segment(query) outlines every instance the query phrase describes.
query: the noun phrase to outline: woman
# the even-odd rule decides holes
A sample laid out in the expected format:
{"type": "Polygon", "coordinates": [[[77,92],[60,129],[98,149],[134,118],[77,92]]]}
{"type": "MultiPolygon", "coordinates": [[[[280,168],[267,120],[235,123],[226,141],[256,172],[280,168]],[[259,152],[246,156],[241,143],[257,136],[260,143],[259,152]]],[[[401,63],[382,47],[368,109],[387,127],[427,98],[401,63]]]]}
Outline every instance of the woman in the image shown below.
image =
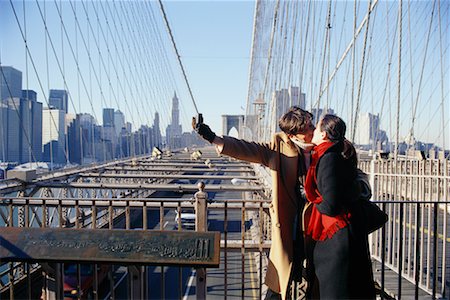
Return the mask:
{"type": "Polygon", "coordinates": [[[322,299],[375,299],[375,292],[367,238],[359,219],[358,212],[352,208],[352,202],[356,200],[358,195],[354,183],[357,169],[356,165],[357,161],[355,149],[345,138],[346,125],[342,119],[333,115],[325,115],[319,122],[314,132],[312,142],[316,145],[306,179],[305,190],[309,204],[309,211],[305,215],[305,242],[307,243],[308,271],[310,282],[310,292],[314,290],[310,296],[322,299]]]}

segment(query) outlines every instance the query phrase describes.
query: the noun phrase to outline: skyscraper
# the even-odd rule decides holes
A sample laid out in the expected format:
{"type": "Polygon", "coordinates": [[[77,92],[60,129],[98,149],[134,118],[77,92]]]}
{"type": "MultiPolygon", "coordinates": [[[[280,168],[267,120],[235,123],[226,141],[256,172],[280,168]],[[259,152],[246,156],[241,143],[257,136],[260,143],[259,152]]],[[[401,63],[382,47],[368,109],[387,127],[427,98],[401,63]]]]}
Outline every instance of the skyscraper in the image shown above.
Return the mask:
{"type": "Polygon", "coordinates": [[[41,160],[42,148],[42,103],[37,102],[37,93],[32,90],[22,90],[22,72],[11,67],[1,67],[2,74],[0,77],[0,99],[0,159],[5,161],[22,163],[36,160],[37,161],[41,160]]]}
{"type": "Polygon", "coordinates": [[[35,161],[42,161],[42,115],[43,107],[42,103],[33,100],[32,105],[32,149],[35,161]]]}
{"type": "Polygon", "coordinates": [[[357,123],[355,132],[354,143],[359,145],[367,149],[377,149],[382,148],[382,144],[387,144],[388,140],[387,136],[385,131],[381,130],[380,125],[379,114],[375,115],[370,113],[361,113],[357,119],[357,123]]]}
{"type": "Polygon", "coordinates": [[[161,146],[162,142],[161,132],[160,127],[160,122],[159,113],[157,112],[155,112],[155,116],[153,126],[153,135],[154,146],[159,147],[161,146]]]}
{"type": "Polygon", "coordinates": [[[32,90],[22,90],[21,109],[22,120],[23,125],[26,129],[29,134],[28,141],[26,137],[22,137],[22,148],[21,161],[23,162],[34,161],[32,160],[41,161],[42,159],[42,103],[37,102],[37,93],[32,90]],[[31,153],[28,148],[29,148],[29,142],[31,145],[31,153]]]}
{"type": "Polygon", "coordinates": [[[171,123],[167,126],[166,133],[166,142],[168,147],[173,148],[179,148],[181,145],[182,126],[179,123],[179,101],[175,93],[173,98],[172,100],[172,104],[171,123]]]}
{"type": "Polygon", "coordinates": [[[10,98],[4,100],[7,106],[7,116],[5,121],[4,119],[4,125],[6,123],[7,128],[6,139],[7,151],[6,149],[7,157],[7,161],[12,162],[21,162],[21,149],[22,139],[23,133],[20,120],[20,116],[21,112],[20,107],[20,98],[10,98]]]}
{"type": "Polygon", "coordinates": [[[305,108],[305,94],[300,92],[299,88],[291,86],[289,89],[283,89],[274,92],[273,97],[275,108],[275,115],[276,115],[275,119],[278,121],[281,116],[292,106],[297,106],[303,109],[305,108]]]}
{"type": "Polygon", "coordinates": [[[325,115],[326,114],[334,114],[334,110],[331,108],[326,108],[328,109],[322,108],[312,108],[310,112],[313,114],[313,124],[317,124],[321,117],[325,115]]]}
{"type": "Polygon", "coordinates": [[[114,125],[114,109],[112,108],[104,108],[103,111],[103,127],[113,127],[114,125]]]}
{"type": "Polygon", "coordinates": [[[68,94],[66,90],[63,90],[51,89],[49,95],[49,105],[54,108],[64,111],[64,113],[68,113],[68,94]]]}
{"type": "Polygon", "coordinates": [[[124,115],[120,110],[116,110],[114,113],[114,124],[116,136],[116,138],[119,136],[121,131],[124,126],[125,128],[125,119],[124,115]]]}
{"type": "Polygon", "coordinates": [[[182,132],[179,120],[179,100],[176,95],[176,93],[174,93],[174,96],[172,100],[172,108],[171,119],[171,123],[173,126],[173,133],[176,134],[181,135],[182,132]]]}
{"type": "Polygon", "coordinates": [[[273,106],[269,108],[271,112],[271,118],[273,126],[272,131],[274,132],[278,130],[278,121],[284,113],[286,113],[291,106],[297,106],[303,109],[305,108],[305,94],[300,92],[299,87],[290,86],[289,89],[283,89],[273,92],[273,106]]]}
{"type": "Polygon", "coordinates": [[[64,135],[65,127],[65,111],[53,108],[44,108],[42,115],[42,128],[43,134],[42,134],[43,156],[44,161],[56,163],[65,163],[65,155],[64,151],[65,139],[64,135]]]}
{"type": "Polygon", "coordinates": [[[2,142],[2,160],[13,162],[21,162],[21,138],[23,134],[21,130],[21,121],[20,123],[21,114],[20,105],[22,93],[22,72],[12,67],[2,66],[0,74],[0,96],[3,112],[1,116],[2,142]]]}
{"type": "Polygon", "coordinates": [[[378,116],[368,113],[360,113],[357,118],[357,122],[355,134],[355,138],[354,143],[361,145],[370,145],[375,138],[376,132],[378,129],[379,120],[378,116]]]}
{"type": "Polygon", "coordinates": [[[0,75],[0,100],[11,98],[20,98],[22,95],[22,72],[12,67],[8,66],[1,66],[0,75]]]}

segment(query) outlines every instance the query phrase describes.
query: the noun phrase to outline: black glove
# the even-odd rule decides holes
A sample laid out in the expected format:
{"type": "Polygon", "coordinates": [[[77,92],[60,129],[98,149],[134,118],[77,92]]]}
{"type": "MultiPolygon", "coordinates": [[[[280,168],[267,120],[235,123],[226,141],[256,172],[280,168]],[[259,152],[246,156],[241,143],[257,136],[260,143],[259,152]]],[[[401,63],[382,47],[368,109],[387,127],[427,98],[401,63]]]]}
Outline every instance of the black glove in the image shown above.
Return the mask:
{"type": "Polygon", "coordinates": [[[216,136],[216,135],[210,128],[210,127],[202,122],[196,123],[195,118],[193,118],[193,120],[192,124],[194,128],[195,131],[204,139],[211,143],[213,142],[216,136]]]}
{"type": "Polygon", "coordinates": [[[204,139],[211,143],[213,142],[216,136],[216,134],[212,131],[208,125],[201,123],[202,124],[197,124],[195,129],[198,134],[204,139]]]}

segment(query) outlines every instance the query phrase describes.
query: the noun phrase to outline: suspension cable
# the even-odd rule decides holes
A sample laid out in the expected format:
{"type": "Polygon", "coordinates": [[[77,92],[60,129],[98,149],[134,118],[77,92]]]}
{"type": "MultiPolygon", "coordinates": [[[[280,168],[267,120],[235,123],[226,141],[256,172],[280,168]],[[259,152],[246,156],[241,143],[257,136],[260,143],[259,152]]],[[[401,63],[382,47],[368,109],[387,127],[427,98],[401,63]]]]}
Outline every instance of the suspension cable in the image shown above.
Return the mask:
{"type": "MultiPolygon", "coordinates": [[[[331,26],[331,0],[329,0],[328,5],[327,15],[326,26],[326,30],[324,38],[323,50],[322,65],[320,76],[320,80],[319,89],[320,91],[322,88],[323,80],[325,69],[327,55],[325,54],[330,51],[329,46],[329,38],[331,26]]],[[[317,103],[317,107],[320,108],[321,97],[319,96],[317,103]]]]}
{"type": "Polygon", "coordinates": [[[428,49],[432,28],[433,19],[436,1],[433,1],[432,11],[431,13],[429,27],[425,46],[425,50],[422,63],[422,67],[420,75],[420,77],[417,89],[417,93],[416,97],[415,102],[413,105],[412,116],[411,128],[410,129],[412,139],[414,132],[414,128],[416,116],[416,112],[418,104],[420,92],[421,92],[421,88],[426,61],[428,49]]]}
{"type": "Polygon", "coordinates": [[[394,159],[397,160],[399,147],[400,121],[400,104],[401,98],[400,100],[401,92],[401,62],[402,40],[402,0],[399,1],[398,22],[399,29],[398,46],[398,79],[397,102],[397,106],[396,129],[396,143],[394,155],[394,159]]]}
{"type": "MultiPolygon", "coordinates": [[[[319,93],[318,97],[321,97],[328,87],[331,82],[334,78],[341,65],[345,59],[348,54],[349,51],[353,48],[357,38],[363,28],[363,27],[367,21],[368,17],[368,15],[366,15],[364,19],[361,22],[352,39],[344,52],[341,57],[330,76],[327,82],[323,88],[319,93]]],[[[371,12],[375,7],[378,2],[378,0],[374,0],[371,6],[370,11],[371,12]]],[[[316,103],[319,101],[317,100],[314,102],[316,103]]]]}
{"type": "Polygon", "coordinates": [[[358,114],[359,114],[361,96],[362,84],[364,72],[365,59],[367,43],[369,32],[370,16],[371,0],[369,0],[367,16],[368,16],[366,24],[366,30],[364,38],[363,53],[362,53],[360,74],[357,93],[356,102],[355,116],[354,121],[352,135],[352,140],[353,142],[355,137],[356,131],[358,114]]]}
{"type": "MultiPolygon", "coordinates": [[[[440,65],[441,77],[441,101],[442,123],[442,131],[444,131],[445,126],[445,115],[444,94],[444,62],[444,57],[442,51],[442,38],[441,17],[441,8],[440,10],[441,5],[440,0],[438,0],[438,15],[439,37],[439,44],[441,61],[440,65]]],[[[445,152],[445,146],[446,142],[445,138],[445,134],[443,134],[442,141],[442,147],[445,152]]],[[[443,278],[445,277],[444,275],[443,278]]]]}
{"type": "Polygon", "coordinates": [[[166,26],[168,32],[175,51],[181,70],[191,98],[193,104],[196,112],[197,114],[199,113],[189,82],[184,68],[181,59],[181,57],[178,51],[172,32],[165,12],[163,4],[161,0],[157,1],[159,2],[160,7],[166,26]]]}

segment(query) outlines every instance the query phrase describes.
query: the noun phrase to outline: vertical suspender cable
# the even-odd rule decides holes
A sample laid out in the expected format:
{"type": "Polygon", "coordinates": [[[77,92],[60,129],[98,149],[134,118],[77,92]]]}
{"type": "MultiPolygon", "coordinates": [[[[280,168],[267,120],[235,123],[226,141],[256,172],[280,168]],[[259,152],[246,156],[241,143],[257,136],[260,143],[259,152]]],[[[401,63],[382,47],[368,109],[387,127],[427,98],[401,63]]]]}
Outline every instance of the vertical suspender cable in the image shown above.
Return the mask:
{"type": "MultiPolygon", "coordinates": [[[[69,94],[69,90],[65,80],[64,81],[65,75],[65,59],[64,52],[65,54],[64,47],[64,25],[63,18],[61,18],[61,24],[60,28],[61,38],[61,48],[62,66],[64,89],[69,94]]],[[[69,163],[69,155],[68,142],[69,144],[68,135],[68,130],[66,133],[66,120],[64,117],[64,131],[65,141],[64,146],[63,144],[66,160],[66,164],[69,163]]],[[[67,113],[68,111],[68,104],[66,106],[64,102],[63,106],[67,111],[67,112],[63,112],[65,117],[67,113]]],[[[61,16],[62,14],[62,1],[60,0],[60,4],[61,16]]]]}
{"type": "MultiPolygon", "coordinates": [[[[438,0],[438,19],[439,37],[440,57],[441,85],[441,102],[442,124],[442,147],[445,157],[445,122],[444,87],[444,63],[445,57],[442,52],[442,39],[441,16],[441,4],[440,0],[438,0]]],[[[444,236],[442,248],[442,266],[446,266],[447,236],[447,226],[443,226],[443,236],[444,236]]],[[[442,283],[446,282],[446,268],[442,268],[441,279],[442,283]]],[[[447,212],[448,206],[445,206],[445,209],[443,213],[443,224],[447,224],[447,212]]],[[[445,297],[446,288],[446,284],[441,284],[441,294],[445,297]]],[[[446,174],[448,174],[448,168],[447,170],[449,164],[447,159],[444,169],[446,174]]],[[[448,197],[445,197],[448,192],[444,192],[444,200],[448,197]]],[[[443,186],[445,190],[446,185],[444,180],[443,186]]]]}
{"type": "MultiPolygon", "coordinates": [[[[353,50],[356,40],[363,27],[367,21],[368,19],[368,15],[366,15],[364,19],[361,22],[352,39],[344,52],[341,57],[333,71],[329,77],[327,82],[319,93],[319,97],[321,97],[331,82],[334,78],[337,72],[344,61],[350,50],[353,50]]],[[[372,12],[377,4],[379,0],[374,0],[371,5],[370,12],[372,12]]],[[[317,99],[315,103],[317,103],[317,99]]]]}
{"type": "MultiPolygon", "coordinates": [[[[354,121],[353,123],[354,117],[353,113],[354,109],[354,99],[355,79],[355,70],[356,66],[355,62],[356,56],[356,48],[354,44],[353,43],[352,56],[352,76],[351,97],[350,118],[351,133],[352,132],[353,132],[353,128],[354,121]]],[[[354,15],[353,38],[356,43],[356,31],[357,11],[357,0],[354,0],[354,15]]],[[[355,143],[353,133],[351,139],[353,143],[354,141],[355,143]]]]}
{"type": "MultiPolygon", "coordinates": [[[[45,0],[43,4],[44,6],[44,12],[43,18],[44,16],[44,27],[45,43],[46,63],[46,71],[47,87],[47,91],[49,91],[50,87],[49,63],[48,50],[48,34],[46,34],[46,29],[45,29],[47,21],[46,14],[46,2],[45,0]]],[[[52,143],[50,143],[50,166],[49,170],[53,170],[53,166],[52,143]]],[[[46,103],[49,104],[49,98],[46,103]]],[[[51,131],[51,126],[50,128],[50,133],[51,131]]],[[[44,96],[45,98],[45,93],[44,96]]]]}
{"type": "MultiPolygon", "coordinates": [[[[329,0],[328,5],[327,19],[326,30],[324,39],[323,50],[322,67],[320,76],[320,80],[319,91],[322,89],[323,79],[324,74],[325,70],[326,58],[327,57],[326,52],[329,51],[328,46],[329,37],[330,33],[331,25],[331,0],[329,0]]],[[[317,102],[317,106],[318,110],[320,108],[321,100],[321,96],[320,95],[317,102]]],[[[356,20],[355,23],[356,25],[356,20]]]]}
{"type": "MultiPolygon", "coordinates": [[[[289,86],[294,85],[292,84],[293,79],[294,63],[295,41],[297,29],[298,11],[298,2],[294,2],[293,10],[295,13],[293,19],[293,24],[291,46],[291,55],[289,59],[289,67],[288,82],[289,86]]],[[[290,106],[292,106],[292,96],[290,99],[290,106]]],[[[297,96],[301,97],[301,91],[299,91],[299,95],[297,96]]]]}
{"type": "MultiPolygon", "coordinates": [[[[262,94],[264,98],[266,93],[268,83],[269,71],[271,65],[272,53],[274,41],[275,31],[277,26],[278,12],[280,1],[281,0],[277,0],[276,7],[275,5],[274,15],[271,34],[269,47],[268,51],[268,55],[267,59],[268,59],[265,72],[263,89],[263,93],[262,94]]],[[[265,134],[268,130],[264,130],[265,128],[261,128],[261,124],[258,124],[260,130],[260,135],[258,136],[258,140],[262,140],[266,138],[265,134]],[[261,133],[262,129],[264,131],[261,133]]],[[[265,118],[266,120],[271,117],[266,115],[265,118]]]]}
{"type": "MultiPolygon", "coordinates": [[[[3,125],[4,119],[4,113],[3,100],[3,96],[1,93],[1,89],[0,92],[0,101],[2,106],[0,108],[0,124],[2,124],[1,128],[0,129],[0,140],[2,155],[2,162],[5,162],[6,160],[5,146],[6,144],[6,137],[5,135],[6,131],[3,125]]],[[[2,69],[1,56],[1,46],[0,49],[0,69],[2,69]]]]}
{"type": "MultiPolygon", "coordinates": [[[[28,95],[29,87],[28,64],[28,57],[26,49],[25,50],[25,71],[26,91],[27,89],[26,97],[27,103],[29,100],[29,93],[28,95]]],[[[31,158],[33,149],[32,145],[33,141],[32,135],[33,127],[31,123],[26,129],[24,125],[24,130],[32,129],[29,131],[30,135],[30,140],[31,144],[29,144],[29,157],[28,161],[31,162],[31,158]]],[[[24,33],[26,41],[28,42],[27,34],[27,30],[26,13],[25,1],[23,1],[23,11],[24,33]]],[[[23,154],[23,147],[21,146],[20,152],[23,154]]],[[[30,114],[28,117],[31,122],[32,118],[30,114]]],[[[23,160],[23,156],[19,159],[23,160]]]]}
{"type": "MultiPolygon", "coordinates": [[[[19,108],[17,105],[15,100],[13,99],[12,92],[8,83],[5,75],[2,68],[0,68],[2,81],[4,81],[6,84],[8,90],[8,94],[11,102],[17,115],[20,125],[20,129],[23,133],[30,149],[32,148],[31,145],[31,141],[30,137],[28,133],[25,129],[20,112],[20,98],[19,101],[19,108]]],[[[14,5],[11,0],[10,0],[10,4],[20,31],[21,31],[21,35],[25,45],[25,49],[27,54],[30,55],[30,59],[32,59],[30,52],[25,34],[21,26],[20,27],[20,22],[15,9],[14,5]]],[[[36,159],[32,153],[32,161],[36,161],[36,159]]],[[[6,109],[9,109],[9,102],[6,106],[6,109]]],[[[9,135],[6,135],[6,139],[7,137],[9,135]]]]}
{"type": "MultiPolygon", "coordinates": [[[[414,107],[414,103],[413,90],[414,86],[413,75],[413,65],[414,67],[412,56],[412,41],[411,26],[410,13],[411,9],[410,4],[410,0],[408,0],[408,10],[407,8],[408,16],[408,22],[407,20],[408,26],[408,40],[409,40],[408,44],[409,48],[408,50],[409,54],[410,80],[410,84],[411,94],[410,92],[411,98],[411,105],[412,109],[414,107]]],[[[411,139],[413,135],[414,125],[412,125],[411,128],[411,133],[410,137],[411,139]]],[[[413,109],[412,110],[412,120],[415,120],[414,119],[414,109],[413,109]]],[[[408,143],[407,147],[409,148],[410,143],[408,143]]],[[[413,124],[414,122],[414,121],[411,123],[413,124]]]]}
{"type": "MultiPolygon", "coordinates": [[[[300,44],[301,51],[303,51],[302,55],[300,71],[299,82],[300,91],[303,91],[303,78],[305,65],[306,57],[306,50],[307,46],[309,29],[310,19],[311,5],[312,1],[308,1],[308,8],[306,22],[306,27],[304,31],[305,33],[304,45],[300,44]]],[[[311,106],[312,109],[312,100],[310,104],[311,106]]]]}
{"type": "MultiPolygon", "coordinates": [[[[444,101],[445,97],[444,92],[444,65],[446,56],[443,55],[442,50],[442,38],[441,17],[441,9],[440,11],[441,5],[440,0],[438,0],[438,15],[439,37],[440,53],[441,61],[440,59],[441,81],[441,101],[442,123],[442,149],[444,150],[446,149],[445,128],[445,108],[444,101]]],[[[443,271],[443,277],[441,278],[445,278],[444,275],[444,269],[443,271]]],[[[444,284],[443,287],[444,289],[444,284]]]]}
{"type": "Polygon", "coordinates": [[[157,1],[159,2],[160,7],[166,26],[168,32],[175,51],[181,70],[186,84],[193,104],[195,109],[196,113],[199,113],[189,82],[184,68],[181,60],[181,56],[180,56],[173,36],[163,5],[161,0],[157,1]]]}
{"type": "MultiPolygon", "coordinates": [[[[248,84],[247,99],[246,114],[247,116],[252,114],[251,110],[252,104],[252,100],[251,98],[253,90],[253,70],[255,62],[255,49],[257,34],[257,22],[261,4],[261,0],[257,0],[255,3],[254,16],[253,23],[252,40],[250,58],[249,71],[248,84]]],[[[245,135],[247,131],[248,126],[247,122],[249,118],[245,117],[244,120],[244,133],[243,138],[252,139],[254,137],[249,137],[245,135]]]]}
{"type": "Polygon", "coordinates": [[[401,86],[401,62],[402,40],[402,1],[404,0],[399,0],[398,22],[399,29],[398,44],[398,83],[397,89],[398,87],[397,94],[397,106],[396,129],[396,142],[394,156],[395,160],[397,160],[398,156],[399,139],[400,129],[400,118],[401,86]]]}
{"type": "Polygon", "coordinates": [[[422,70],[421,70],[419,82],[417,88],[417,93],[415,101],[415,103],[413,103],[412,112],[412,119],[410,133],[411,131],[411,138],[413,138],[414,134],[414,128],[416,116],[416,113],[419,100],[419,96],[421,91],[421,87],[423,79],[424,71],[426,63],[428,49],[432,28],[433,19],[436,1],[437,0],[433,1],[432,10],[430,18],[429,28],[426,41],[425,47],[425,51],[423,57],[422,66],[422,70]]]}
{"type": "Polygon", "coordinates": [[[369,35],[370,13],[371,4],[371,0],[369,0],[367,17],[368,16],[366,24],[366,30],[364,38],[363,50],[362,51],[361,65],[359,77],[358,87],[356,100],[356,104],[354,122],[352,129],[352,141],[354,141],[356,132],[358,116],[360,107],[362,86],[363,77],[365,61],[365,57],[367,44],[368,35],[369,35]]]}

